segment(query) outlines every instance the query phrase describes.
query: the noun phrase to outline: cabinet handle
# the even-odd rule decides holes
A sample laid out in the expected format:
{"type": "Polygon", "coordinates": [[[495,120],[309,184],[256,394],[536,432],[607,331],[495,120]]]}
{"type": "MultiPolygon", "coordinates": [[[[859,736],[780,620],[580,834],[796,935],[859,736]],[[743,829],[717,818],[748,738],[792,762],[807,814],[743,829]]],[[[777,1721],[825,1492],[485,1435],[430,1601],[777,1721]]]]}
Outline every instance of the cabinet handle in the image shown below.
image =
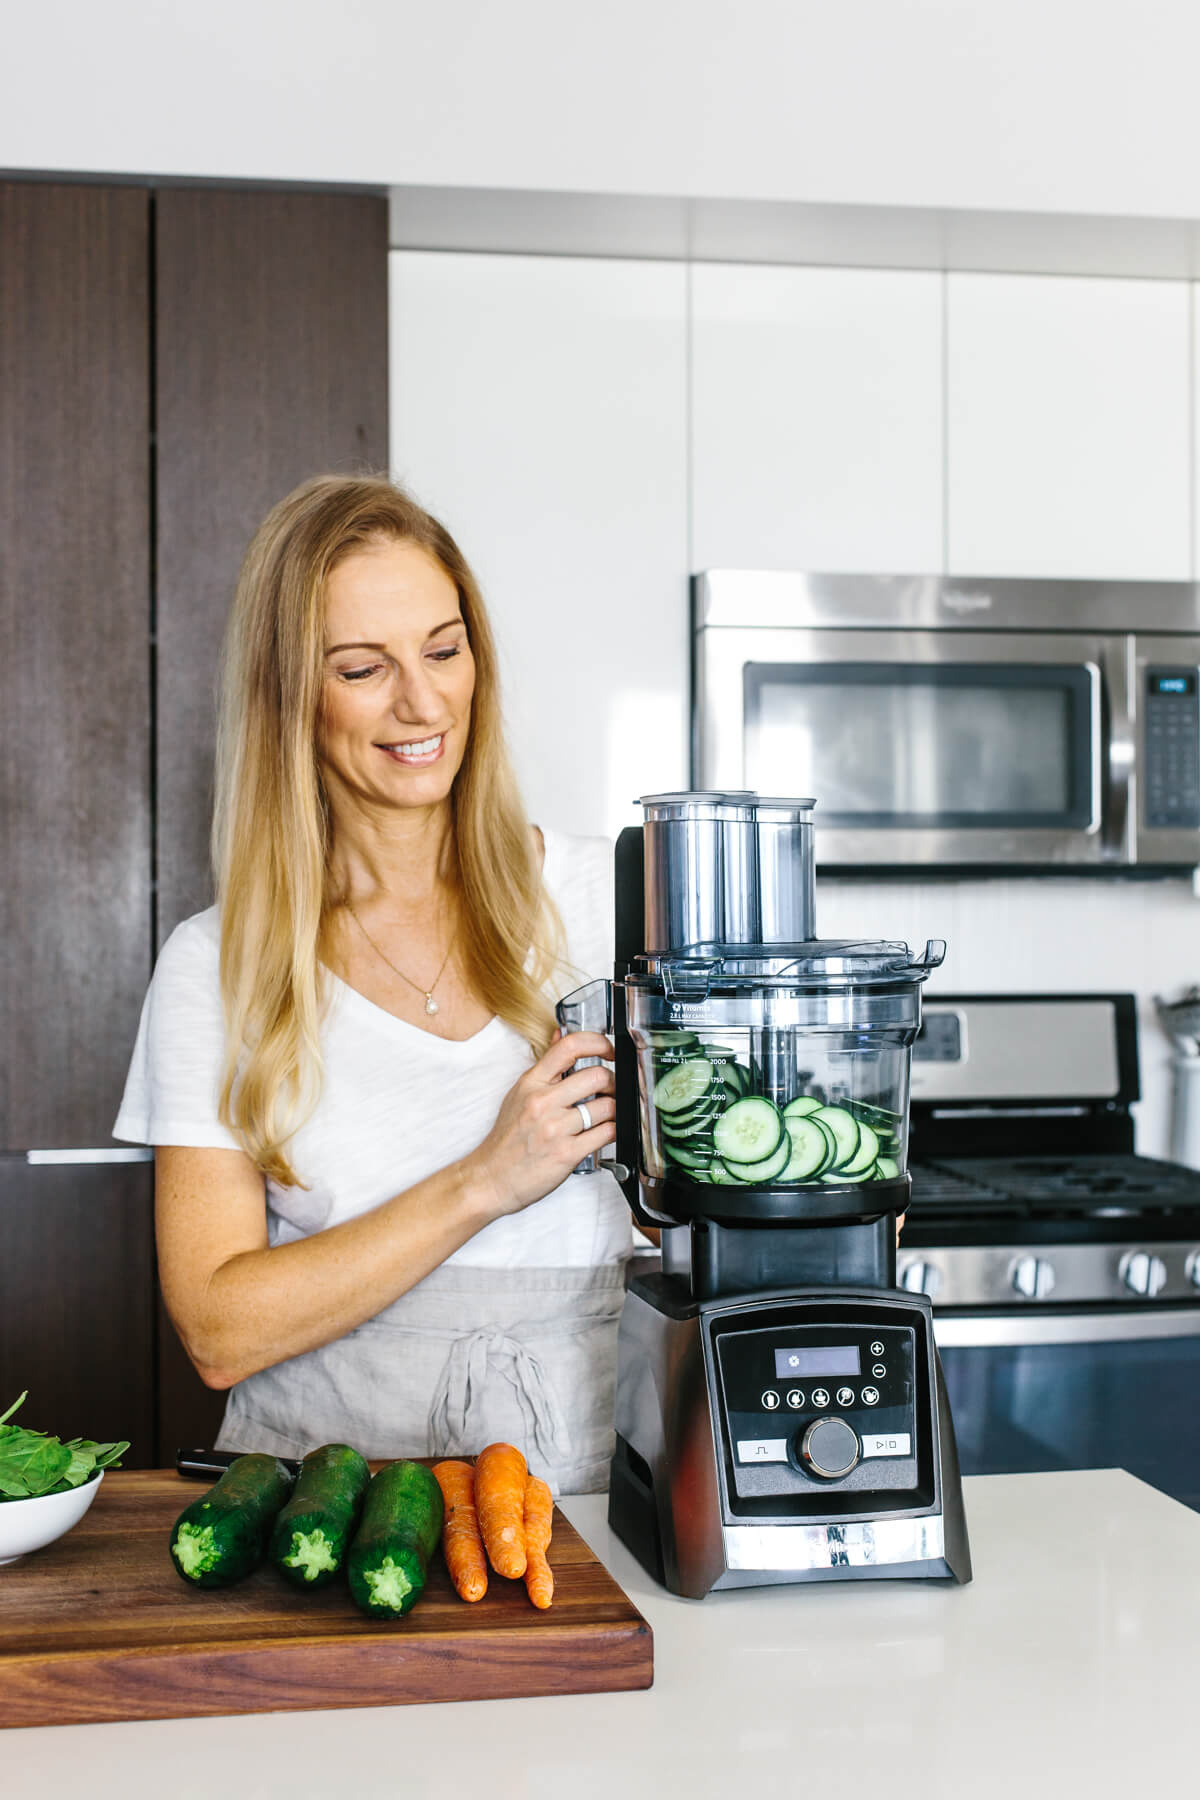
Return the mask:
{"type": "Polygon", "coordinates": [[[84,1165],[140,1163],[152,1161],[154,1153],[152,1147],[130,1147],[126,1148],[87,1148],[31,1149],[26,1152],[26,1162],[31,1165],[80,1164],[84,1165]]]}

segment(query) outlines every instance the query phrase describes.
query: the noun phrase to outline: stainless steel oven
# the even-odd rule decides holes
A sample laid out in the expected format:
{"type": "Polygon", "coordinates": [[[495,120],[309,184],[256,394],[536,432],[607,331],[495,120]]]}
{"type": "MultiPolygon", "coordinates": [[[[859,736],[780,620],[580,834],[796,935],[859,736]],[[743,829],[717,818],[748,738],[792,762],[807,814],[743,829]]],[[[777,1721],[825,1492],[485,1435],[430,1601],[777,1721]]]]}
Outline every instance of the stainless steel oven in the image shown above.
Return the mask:
{"type": "Polygon", "coordinates": [[[825,869],[1187,869],[1200,864],[1200,590],[1186,583],[1059,582],[714,571],[693,581],[693,787],[817,794],[817,865],[825,869]]]}
{"type": "Polygon", "coordinates": [[[910,1140],[911,1204],[896,1260],[898,1285],[929,1295],[964,1474],[1121,1466],[1200,1511],[1200,1436],[1194,1417],[1200,1382],[1200,1172],[1135,1154],[1131,1106],[1138,1094],[1136,1006],[1131,994],[931,996],[914,1049],[910,1140]]]}
{"type": "Polygon", "coordinates": [[[1195,1425],[1196,1394],[1200,1389],[1200,1306],[1173,1308],[1134,1307],[1127,1310],[983,1313],[935,1311],[935,1334],[951,1401],[962,1474],[1120,1467],[1200,1511],[1200,1434],[1195,1425]]]}

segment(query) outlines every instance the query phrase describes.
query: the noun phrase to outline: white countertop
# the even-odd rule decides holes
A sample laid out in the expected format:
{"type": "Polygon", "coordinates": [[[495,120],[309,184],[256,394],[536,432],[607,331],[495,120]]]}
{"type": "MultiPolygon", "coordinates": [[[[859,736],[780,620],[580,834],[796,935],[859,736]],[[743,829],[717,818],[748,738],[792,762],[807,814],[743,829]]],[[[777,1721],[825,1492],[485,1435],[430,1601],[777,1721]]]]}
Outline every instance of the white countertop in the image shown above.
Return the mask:
{"type": "Polygon", "coordinates": [[[0,1789],[15,1800],[120,1800],[151,1793],[159,1800],[308,1800],[366,1800],[460,1793],[478,1800],[728,1800],[746,1787],[754,1800],[856,1793],[864,1781],[893,1800],[1110,1800],[1147,1792],[1195,1793],[1197,1678],[1200,1673],[1200,1517],[1121,1471],[970,1478],[964,1485],[976,1580],[966,1589],[912,1581],[750,1589],[682,1602],[656,1587],[606,1528],[604,1497],[567,1499],[562,1508],[654,1627],[655,1686],[638,1693],[4,1731],[0,1736],[0,1789]]]}

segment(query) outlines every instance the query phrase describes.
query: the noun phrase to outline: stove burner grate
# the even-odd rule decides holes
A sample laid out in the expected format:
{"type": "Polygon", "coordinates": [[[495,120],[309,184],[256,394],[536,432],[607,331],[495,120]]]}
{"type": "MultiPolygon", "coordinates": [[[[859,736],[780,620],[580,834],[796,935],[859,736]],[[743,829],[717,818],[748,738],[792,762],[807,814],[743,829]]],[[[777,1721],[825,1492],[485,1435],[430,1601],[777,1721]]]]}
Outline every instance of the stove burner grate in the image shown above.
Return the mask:
{"type": "Polygon", "coordinates": [[[1056,1157],[1016,1158],[976,1157],[913,1163],[913,1215],[959,1216],[979,1222],[983,1217],[1014,1218],[1123,1219],[1184,1212],[1200,1215],[1200,1173],[1177,1165],[1121,1153],[1056,1157]]]}

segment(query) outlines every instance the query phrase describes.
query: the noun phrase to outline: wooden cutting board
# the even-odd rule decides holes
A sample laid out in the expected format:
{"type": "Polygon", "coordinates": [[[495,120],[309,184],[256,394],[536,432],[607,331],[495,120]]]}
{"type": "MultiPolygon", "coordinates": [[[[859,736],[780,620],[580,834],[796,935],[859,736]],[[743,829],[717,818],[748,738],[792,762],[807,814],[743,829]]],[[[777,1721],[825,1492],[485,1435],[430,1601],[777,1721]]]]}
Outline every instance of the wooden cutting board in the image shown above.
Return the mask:
{"type": "Polygon", "coordinates": [[[553,1607],[540,1613],[528,1600],[523,1584],[492,1576],[484,1600],[468,1605],[455,1596],[439,1553],[434,1559],[425,1596],[405,1619],[384,1624],[359,1614],[341,1581],[309,1595],[289,1587],[268,1564],[230,1589],[192,1589],[177,1575],[167,1547],[172,1521],[204,1488],[169,1471],[110,1471],[86,1517],[61,1540],[0,1570],[0,1727],[436,1702],[646,1688],[653,1680],[652,1633],[631,1602],[557,1508],[549,1559],[557,1581],[553,1607]]]}

